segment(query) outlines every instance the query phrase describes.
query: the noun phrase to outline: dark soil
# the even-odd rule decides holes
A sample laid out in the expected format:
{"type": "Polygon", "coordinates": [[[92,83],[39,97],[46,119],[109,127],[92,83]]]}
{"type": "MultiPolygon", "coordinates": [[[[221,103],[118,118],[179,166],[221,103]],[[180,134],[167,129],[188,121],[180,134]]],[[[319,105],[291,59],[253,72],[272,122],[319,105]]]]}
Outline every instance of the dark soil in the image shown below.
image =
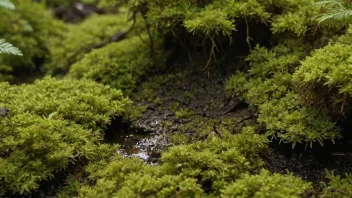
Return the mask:
{"type": "Polygon", "coordinates": [[[201,128],[209,128],[206,134],[217,133],[217,126],[225,124],[220,122],[224,119],[232,119],[235,125],[242,126],[248,124],[253,117],[253,113],[247,109],[247,105],[236,99],[228,99],[225,94],[224,87],[225,80],[236,70],[236,67],[231,67],[218,64],[216,69],[212,69],[210,77],[201,71],[202,68],[195,67],[194,65],[181,64],[158,71],[151,75],[138,87],[140,87],[132,96],[136,104],[147,107],[141,118],[136,120],[131,124],[130,128],[125,130],[114,137],[110,138],[114,142],[124,145],[121,147],[122,153],[129,155],[140,155],[142,152],[144,160],[145,154],[150,155],[149,161],[154,161],[161,156],[159,154],[172,144],[169,136],[180,133],[188,135],[190,140],[194,140],[200,137],[196,129],[201,128]],[[146,97],[143,92],[146,88],[151,89],[153,93],[146,97]],[[160,84],[154,83],[155,79],[159,79],[160,84]],[[185,115],[176,115],[186,111],[185,115]],[[191,127],[185,131],[184,127],[191,127]]]}
{"type": "Polygon", "coordinates": [[[277,141],[270,143],[271,151],[264,156],[266,163],[266,167],[273,172],[284,173],[288,171],[293,173],[293,174],[313,183],[314,186],[318,188],[323,186],[327,181],[325,177],[325,170],[334,171],[335,174],[342,175],[349,172],[352,172],[352,140],[343,140],[345,141],[340,141],[335,144],[329,143],[323,146],[315,144],[312,149],[303,147],[305,145],[300,145],[293,150],[289,144],[279,144],[277,141]]]}

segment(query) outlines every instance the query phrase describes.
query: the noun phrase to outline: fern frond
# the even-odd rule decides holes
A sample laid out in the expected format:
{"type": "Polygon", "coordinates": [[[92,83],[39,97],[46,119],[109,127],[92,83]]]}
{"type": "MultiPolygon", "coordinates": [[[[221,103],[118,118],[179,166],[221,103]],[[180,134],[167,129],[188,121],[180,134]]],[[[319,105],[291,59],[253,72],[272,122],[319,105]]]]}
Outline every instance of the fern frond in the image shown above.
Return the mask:
{"type": "Polygon", "coordinates": [[[6,39],[0,39],[0,54],[8,54],[21,56],[23,55],[21,51],[16,47],[9,43],[4,40],[6,39]]]}
{"type": "Polygon", "coordinates": [[[319,25],[320,23],[326,21],[324,20],[335,19],[340,19],[350,16],[352,16],[352,10],[342,10],[344,11],[340,11],[335,13],[330,13],[322,15],[319,19],[319,23],[318,21],[319,25]]]}
{"type": "Polygon", "coordinates": [[[320,1],[314,4],[319,5],[322,7],[324,7],[328,5],[335,6],[337,5],[340,9],[345,9],[345,8],[339,0],[328,0],[324,1],[320,1]]]}
{"type": "Polygon", "coordinates": [[[11,2],[8,0],[0,0],[0,8],[7,8],[5,9],[15,10],[15,5],[11,2]]]}

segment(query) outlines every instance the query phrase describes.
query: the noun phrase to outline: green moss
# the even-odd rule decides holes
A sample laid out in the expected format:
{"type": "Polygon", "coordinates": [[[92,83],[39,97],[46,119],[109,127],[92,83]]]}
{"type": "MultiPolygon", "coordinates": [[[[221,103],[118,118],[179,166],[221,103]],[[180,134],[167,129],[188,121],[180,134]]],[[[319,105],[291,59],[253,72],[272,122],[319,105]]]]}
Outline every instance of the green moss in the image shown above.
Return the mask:
{"type": "Polygon", "coordinates": [[[60,171],[67,169],[69,165],[78,166],[86,160],[102,156],[101,152],[107,152],[110,148],[100,144],[104,129],[109,123],[111,118],[115,116],[123,116],[131,103],[129,99],[123,97],[121,92],[86,80],[56,80],[49,77],[30,85],[12,86],[6,83],[0,83],[1,94],[0,107],[9,109],[8,114],[0,117],[0,158],[0,194],[27,194],[39,188],[41,183],[55,178],[60,171]]]}
{"type": "Polygon", "coordinates": [[[323,193],[323,197],[329,198],[338,197],[343,198],[347,198],[352,196],[352,176],[351,174],[347,174],[343,177],[336,175],[335,175],[333,171],[331,172],[327,171],[327,175],[326,177],[330,180],[329,185],[324,188],[323,193]]]}
{"type": "MultiPolygon", "coordinates": [[[[134,158],[124,158],[118,155],[114,155],[109,158],[104,158],[89,165],[86,170],[92,182],[81,182],[81,186],[76,193],[79,197],[118,197],[122,196],[133,197],[197,197],[210,196],[210,194],[206,195],[204,188],[209,188],[210,192],[214,194],[220,194],[218,186],[213,188],[206,187],[207,183],[213,184],[221,182],[228,183],[240,178],[241,174],[249,173],[262,166],[263,162],[258,155],[265,151],[267,140],[264,136],[254,134],[253,130],[247,129],[243,134],[235,135],[224,133],[222,137],[217,137],[213,136],[203,142],[193,143],[189,145],[183,145],[172,147],[162,155],[162,164],[159,166],[152,166],[143,164],[141,160],[134,158]]],[[[77,183],[70,181],[71,186],[77,186],[77,183]]]]}
{"type": "MultiPolygon", "coordinates": [[[[329,109],[331,113],[341,118],[344,114],[349,115],[352,109],[349,105],[352,94],[352,83],[351,79],[352,75],[350,71],[352,57],[349,52],[352,48],[352,43],[343,43],[337,40],[337,43],[329,45],[321,49],[315,50],[314,53],[303,61],[301,66],[295,73],[293,77],[299,88],[303,100],[307,105],[316,106],[324,106],[329,109]]],[[[340,38],[347,41],[347,35],[340,38]]]]}
{"type": "Polygon", "coordinates": [[[195,115],[195,112],[192,110],[188,108],[184,108],[186,109],[176,110],[175,115],[177,119],[188,118],[193,117],[191,116],[195,115]]]}
{"type": "Polygon", "coordinates": [[[258,108],[259,112],[257,121],[265,127],[267,135],[278,138],[283,142],[291,142],[293,146],[297,143],[306,143],[312,146],[314,142],[318,142],[323,145],[324,140],[329,140],[333,141],[341,136],[339,130],[328,113],[322,108],[317,109],[305,106],[301,101],[299,96],[296,92],[295,83],[292,79],[292,74],[299,65],[301,59],[307,55],[310,48],[298,40],[287,40],[270,50],[257,47],[246,59],[250,62],[251,68],[247,74],[239,73],[233,76],[227,81],[226,88],[228,96],[240,96],[253,106],[258,108]]]}
{"type": "Polygon", "coordinates": [[[1,55],[0,60],[1,81],[13,80],[15,74],[26,73],[40,69],[40,62],[44,60],[48,60],[50,57],[48,50],[56,39],[59,38],[66,29],[64,24],[59,21],[54,19],[49,11],[41,4],[30,1],[23,1],[17,0],[12,2],[16,4],[16,10],[13,11],[0,8],[0,16],[1,20],[0,29],[0,37],[4,39],[20,49],[24,55],[20,57],[9,55],[1,55]]]}
{"type": "Polygon", "coordinates": [[[292,142],[292,147],[294,147],[296,143],[309,143],[311,148],[314,142],[319,142],[322,146],[325,139],[333,141],[341,137],[339,130],[326,111],[317,109],[304,107],[300,102],[298,95],[291,92],[279,99],[273,99],[260,105],[259,110],[258,122],[262,124],[266,127],[266,134],[279,139],[283,142],[292,142]]]}
{"type": "MultiPolygon", "coordinates": [[[[162,90],[165,85],[169,82],[173,82],[177,86],[185,76],[185,73],[177,73],[175,74],[166,74],[150,76],[138,86],[138,88],[136,92],[132,94],[133,99],[135,99],[139,101],[155,102],[155,101],[160,94],[162,94],[162,90]]],[[[179,104],[175,104],[179,102],[172,102],[171,107],[175,112],[177,107],[178,108],[179,104]]],[[[174,92],[175,90],[172,89],[167,92],[167,96],[171,96],[174,92]]]]}
{"type": "Polygon", "coordinates": [[[180,102],[174,101],[170,103],[170,109],[172,112],[176,112],[177,110],[178,108],[179,110],[180,104],[181,106],[180,102]]]}
{"type": "Polygon", "coordinates": [[[298,198],[304,196],[304,191],[310,189],[310,183],[302,181],[301,179],[297,178],[292,175],[285,175],[275,174],[271,175],[269,171],[263,170],[257,175],[245,175],[240,179],[229,185],[222,190],[222,198],[246,198],[250,197],[257,198],[269,197],[274,198],[298,198]]]}
{"type": "Polygon", "coordinates": [[[212,132],[214,132],[214,126],[216,125],[217,121],[218,120],[207,118],[206,118],[199,116],[193,116],[190,122],[188,122],[178,127],[178,130],[182,133],[187,134],[191,137],[189,141],[193,141],[198,139],[204,139],[208,137],[211,133],[212,132]]]}
{"type": "Polygon", "coordinates": [[[188,135],[183,134],[179,133],[174,134],[170,135],[170,141],[173,145],[177,145],[190,144],[191,142],[191,140],[188,135]]]}
{"type": "Polygon", "coordinates": [[[123,32],[128,30],[133,23],[127,22],[127,13],[123,12],[118,15],[94,15],[88,18],[80,24],[76,25],[70,25],[69,29],[65,35],[63,35],[63,39],[59,41],[54,45],[50,49],[50,53],[52,57],[51,61],[44,65],[47,71],[52,74],[60,73],[64,73],[68,71],[71,65],[84,57],[84,54],[104,43],[108,43],[109,39],[121,30],[123,32]]]}
{"type": "Polygon", "coordinates": [[[98,82],[110,85],[113,87],[121,89],[130,94],[136,87],[136,84],[140,82],[140,78],[145,74],[148,69],[162,63],[155,62],[154,60],[159,60],[157,53],[155,59],[151,59],[150,56],[149,44],[144,42],[147,38],[146,36],[139,37],[135,36],[116,43],[112,43],[100,49],[95,50],[88,54],[80,61],[73,65],[70,71],[69,75],[76,78],[92,79],[98,82]]]}

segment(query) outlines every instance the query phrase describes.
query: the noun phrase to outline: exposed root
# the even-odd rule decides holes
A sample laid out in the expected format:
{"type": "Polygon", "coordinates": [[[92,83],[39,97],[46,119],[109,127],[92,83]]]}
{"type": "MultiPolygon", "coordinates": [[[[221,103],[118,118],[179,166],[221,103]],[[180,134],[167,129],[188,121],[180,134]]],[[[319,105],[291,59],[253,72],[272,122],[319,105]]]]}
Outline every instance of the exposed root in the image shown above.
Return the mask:
{"type": "Polygon", "coordinates": [[[204,68],[203,67],[203,71],[206,71],[208,74],[208,78],[210,74],[209,68],[210,70],[210,66],[212,61],[216,62],[216,57],[215,50],[219,51],[218,50],[218,47],[217,47],[213,37],[209,36],[210,39],[212,43],[210,54],[207,62],[204,68]]]}
{"type": "Polygon", "coordinates": [[[251,39],[252,41],[252,39],[249,34],[249,27],[247,19],[247,17],[245,17],[246,29],[246,35],[247,33],[246,41],[248,45],[250,50],[252,49],[250,42],[251,39]]]}
{"type": "Polygon", "coordinates": [[[343,114],[344,110],[344,106],[346,105],[347,95],[345,94],[344,93],[342,105],[341,106],[340,113],[343,114]]]}

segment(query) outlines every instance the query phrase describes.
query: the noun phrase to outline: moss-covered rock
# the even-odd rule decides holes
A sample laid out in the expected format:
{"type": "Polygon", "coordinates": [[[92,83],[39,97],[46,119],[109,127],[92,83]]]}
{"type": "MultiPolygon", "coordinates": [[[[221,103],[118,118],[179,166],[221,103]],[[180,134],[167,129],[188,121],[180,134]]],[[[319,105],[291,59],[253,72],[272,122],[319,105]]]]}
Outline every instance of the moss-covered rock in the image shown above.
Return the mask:
{"type": "Polygon", "coordinates": [[[41,182],[55,179],[56,174],[63,170],[67,169],[69,165],[77,166],[86,160],[101,155],[102,149],[100,142],[103,134],[103,130],[114,116],[123,116],[131,101],[124,97],[120,91],[86,80],[56,80],[49,77],[30,85],[12,86],[6,83],[0,83],[1,96],[0,103],[1,109],[8,111],[0,116],[0,190],[0,194],[27,194],[39,188],[41,182]]]}

